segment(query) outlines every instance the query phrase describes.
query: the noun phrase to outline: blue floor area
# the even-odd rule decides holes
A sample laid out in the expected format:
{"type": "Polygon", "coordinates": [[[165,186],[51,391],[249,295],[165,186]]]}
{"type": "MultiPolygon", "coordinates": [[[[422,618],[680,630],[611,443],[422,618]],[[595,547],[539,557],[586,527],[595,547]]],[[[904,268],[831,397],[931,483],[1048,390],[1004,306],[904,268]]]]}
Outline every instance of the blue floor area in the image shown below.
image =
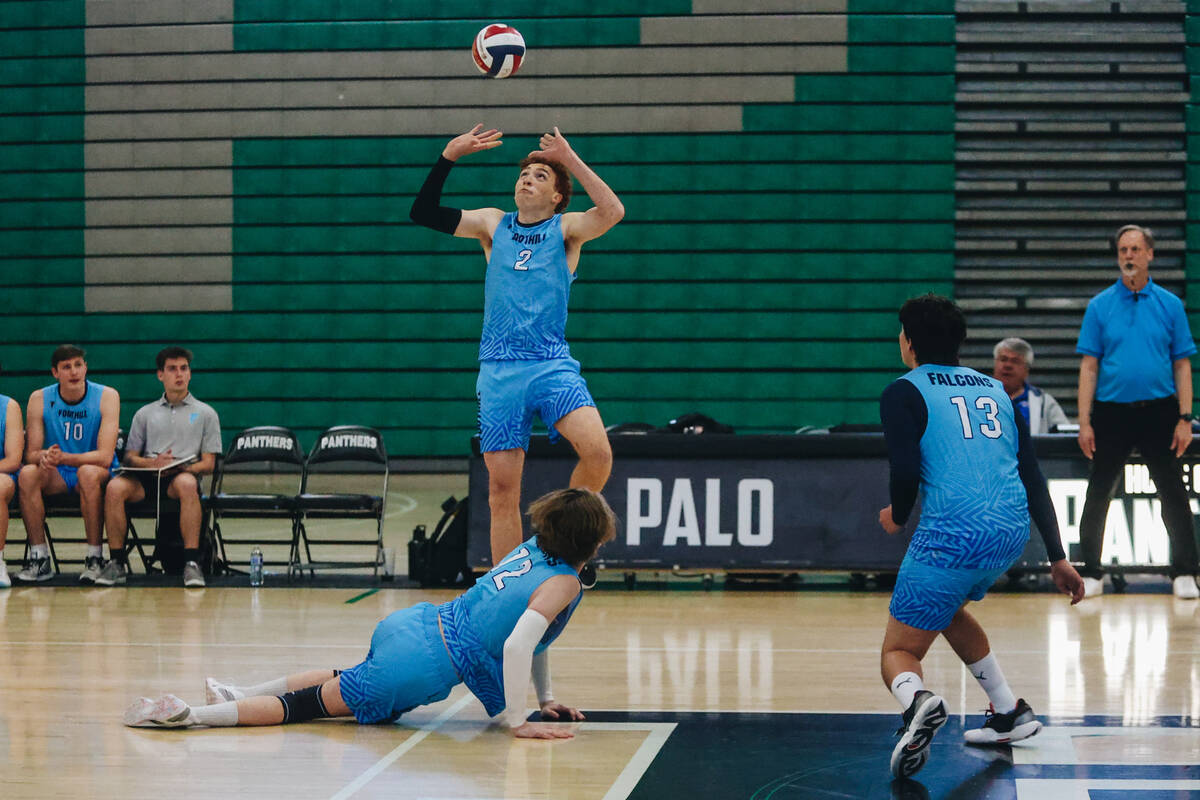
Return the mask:
{"type": "MultiPolygon", "coordinates": [[[[1094,787],[1087,796],[1092,800],[1200,800],[1200,765],[1155,764],[1152,759],[1133,765],[1013,764],[1012,747],[970,747],[963,744],[961,719],[952,716],[933,741],[929,764],[910,781],[892,781],[888,764],[900,715],[855,714],[635,713],[589,712],[590,722],[673,722],[677,725],[629,798],[633,800],[820,800],[827,798],[907,798],[913,800],[1018,800],[1017,779],[1129,781],[1118,789],[1094,787]],[[1195,785],[1184,788],[1137,788],[1138,781],[1185,781],[1195,785]]],[[[1101,717],[1063,720],[1042,717],[1049,726],[1120,727],[1120,720],[1101,717]]],[[[1188,727],[1175,718],[1149,722],[1150,727],[1188,727]]],[[[967,718],[967,725],[980,725],[983,716],[967,718]]],[[[1065,785],[1060,797],[1074,798],[1065,785]]]]}

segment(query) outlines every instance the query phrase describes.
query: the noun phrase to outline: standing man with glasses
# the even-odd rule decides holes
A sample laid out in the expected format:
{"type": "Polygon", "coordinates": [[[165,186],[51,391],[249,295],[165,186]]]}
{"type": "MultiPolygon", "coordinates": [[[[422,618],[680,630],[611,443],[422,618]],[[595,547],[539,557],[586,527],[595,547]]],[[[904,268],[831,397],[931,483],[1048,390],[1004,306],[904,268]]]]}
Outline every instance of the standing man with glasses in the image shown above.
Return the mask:
{"type": "Polygon", "coordinates": [[[1138,448],[1147,465],[1161,501],[1161,515],[1171,541],[1171,572],[1174,596],[1191,600],[1200,597],[1194,524],[1179,462],[1192,440],[1192,371],[1189,357],[1197,352],[1181,299],[1154,283],[1148,271],[1154,256],[1154,237],[1150,230],[1133,224],[1120,227],[1114,239],[1120,275],[1116,283],[1093,298],[1087,306],[1076,349],[1081,356],[1078,392],[1079,446],[1093,464],[1080,523],[1086,597],[1103,594],[1102,548],[1108,507],[1117,481],[1134,447],[1138,448]]]}

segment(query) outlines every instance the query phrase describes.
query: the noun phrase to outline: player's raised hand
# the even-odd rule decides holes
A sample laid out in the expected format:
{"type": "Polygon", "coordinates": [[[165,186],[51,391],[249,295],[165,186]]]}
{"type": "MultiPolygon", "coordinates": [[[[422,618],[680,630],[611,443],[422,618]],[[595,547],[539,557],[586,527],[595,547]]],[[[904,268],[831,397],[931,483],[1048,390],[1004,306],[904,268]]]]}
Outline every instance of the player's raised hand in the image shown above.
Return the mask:
{"type": "Polygon", "coordinates": [[[535,722],[527,722],[511,731],[516,738],[539,739],[569,739],[574,737],[574,732],[567,727],[553,723],[535,722]]]}
{"type": "Polygon", "coordinates": [[[903,530],[903,526],[896,524],[893,519],[892,514],[892,506],[890,505],[880,510],[879,515],[879,522],[882,528],[889,534],[893,535],[903,530]]]}
{"type": "Polygon", "coordinates": [[[577,709],[560,704],[553,701],[542,704],[540,712],[543,720],[566,721],[582,721],[586,719],[585,715],[577,709]]]}
{"type": "Polygon", "coordinates": [[[441,155],[451,161],[455,161],[464,155],[497,147],[502,144],[502,132],[496,129],[481,130],[484,125],[478,124],[469,131],[454,138],[445,147],[441,155]]]}
{"type": "Polygon", "coordinates": [[[540,151],[535,151],[529,155],[539,154],[559,163],[563,163],[574,154],[572,149],[566,139],[555,125],[552,133],[544,133],[539,140],[540,151]]]}
{"type": "Polygon", "coordinates": [[[1054,582],[1059,591],[1071,596],[1071,605],[1077,604],[1083,599],[1085,593],[1083,579],[1069,562],[1063,558],[1051,564],[1051,575],[1054,582]]]}

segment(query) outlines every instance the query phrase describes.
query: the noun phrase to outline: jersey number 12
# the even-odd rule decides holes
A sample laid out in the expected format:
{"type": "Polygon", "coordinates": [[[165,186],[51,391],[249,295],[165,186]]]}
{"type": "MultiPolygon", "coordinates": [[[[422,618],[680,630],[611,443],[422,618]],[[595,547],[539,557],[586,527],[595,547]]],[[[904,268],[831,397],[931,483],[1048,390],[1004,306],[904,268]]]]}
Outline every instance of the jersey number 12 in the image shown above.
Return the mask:
{"type": "Polygon", "coordinates": [[[491,577],[496,585],[497,590],[503,590],[505,579],[517,577],[530,571],[532,567],[532,560],[528,558],[530,552],[526,546],[515,552],[508,558],[496,566],[501,567],[521,559],[525,559],[515,569],[511,569],[498,572],[491,577]]]}

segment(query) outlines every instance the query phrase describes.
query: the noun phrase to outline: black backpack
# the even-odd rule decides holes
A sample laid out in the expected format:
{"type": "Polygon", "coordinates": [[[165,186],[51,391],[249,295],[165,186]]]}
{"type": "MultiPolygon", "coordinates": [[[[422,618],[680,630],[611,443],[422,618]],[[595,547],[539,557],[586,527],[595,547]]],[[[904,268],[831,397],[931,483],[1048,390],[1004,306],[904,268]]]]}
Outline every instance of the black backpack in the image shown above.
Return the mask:
{"type": "MultiPolygon", "coordinates": [[[[155,563],[167,575],[181,575],[185,564],[184,549],[178,511],[166,511],[161,513],[155,536],[154,549],[148,560],[155,563]]],[[[202,527],[199,544],[200,556],[199,565],[204,575],[214,575],[215,550],[211,533],[202,527]]]]}
{"type": "Polygon", "coordinates": [[[425,526],[420,524],[414,528],[413,536],[408,545],[409,579],[419,582],[422,588],[470,585],[474,576],[467,563],[468,513],[468,498],[458,500],[452,495],[442,505],[443,515],[431,535],[427,536],[425,526]]]}

